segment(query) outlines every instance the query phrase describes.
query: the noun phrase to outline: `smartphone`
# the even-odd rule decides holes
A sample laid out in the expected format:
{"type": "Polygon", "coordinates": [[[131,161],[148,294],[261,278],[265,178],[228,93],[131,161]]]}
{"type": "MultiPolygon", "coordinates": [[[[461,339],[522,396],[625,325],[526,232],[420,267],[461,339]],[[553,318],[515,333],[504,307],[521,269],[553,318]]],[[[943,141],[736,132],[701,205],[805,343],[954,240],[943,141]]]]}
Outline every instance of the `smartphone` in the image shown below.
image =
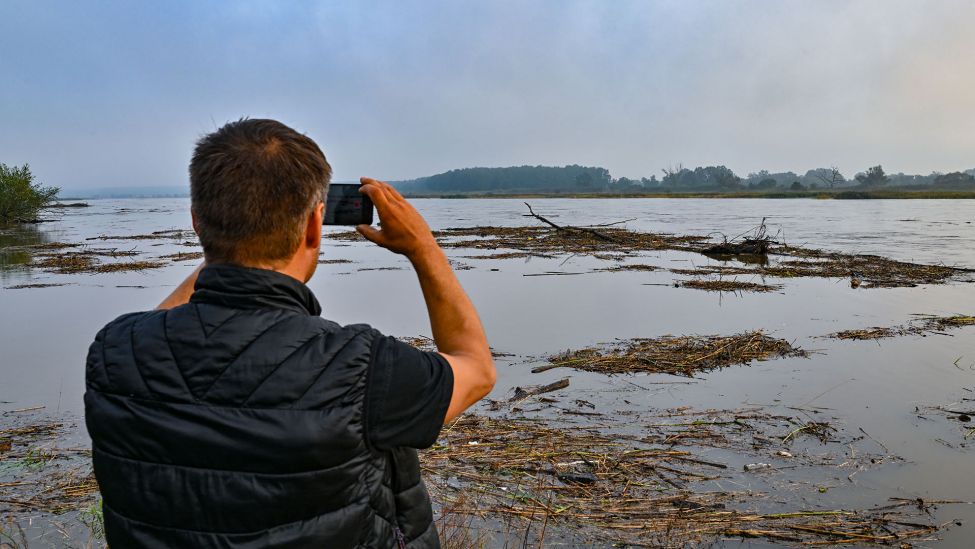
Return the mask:
{"type": "Polygon", "coordinates": [[[360,184],[330,184],[326,199],[323,225],[350,225],[373,224],[373,205],[369,197],[359,192],[360,184]]]}

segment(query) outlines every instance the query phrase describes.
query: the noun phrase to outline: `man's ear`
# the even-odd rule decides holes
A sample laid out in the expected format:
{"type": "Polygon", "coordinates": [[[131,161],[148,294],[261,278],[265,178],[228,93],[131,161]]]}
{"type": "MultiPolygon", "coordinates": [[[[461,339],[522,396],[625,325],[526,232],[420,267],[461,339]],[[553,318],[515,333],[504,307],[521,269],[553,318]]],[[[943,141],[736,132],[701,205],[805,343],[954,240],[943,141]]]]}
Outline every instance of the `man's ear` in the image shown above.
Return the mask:
{"type": "Polygon", "coordinates": [[[191,208],[191,215],[192,225],[194,232],[198,235],[199,235],[199,231],[198,227],[197,218],[194,211],[191,208]]]}
{"type": "Polygon", "coordinates": [[[324,202],[320,202],[312,211],[309,216],[307,222],[305,238],[305,246],[313,248],[319,248],[321,241],[324,211],[324,202]]]}

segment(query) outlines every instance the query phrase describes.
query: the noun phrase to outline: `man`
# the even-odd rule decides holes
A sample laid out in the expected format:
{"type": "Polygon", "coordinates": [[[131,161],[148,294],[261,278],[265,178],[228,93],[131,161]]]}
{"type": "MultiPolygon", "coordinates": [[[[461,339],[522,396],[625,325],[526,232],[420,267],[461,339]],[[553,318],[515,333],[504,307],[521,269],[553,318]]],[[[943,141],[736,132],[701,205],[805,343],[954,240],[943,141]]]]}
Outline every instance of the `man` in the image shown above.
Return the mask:
{"type": "MultiPolygon", "coordinates": [[[[228,124],[198,141],[190,166],[192,223],[204,250],[204,263],[153,311],[123,315],[100,330],[87,359],[86,423],[92,440],[95,473],[103,496],[106,537],[110,547],[221,548],[439,547],[430,501],[422,481],[415,449],[431,446],[442,426],[491,391],[495,380],[494,363],[478,316],[422,217],[393,187],[364,177],[360,190],[374,202],[382,227],[357,226],[364,238],[408,258],[416,269],[439,353],[424,353],[364,325],[342,326],[322,318],[319,303],[305,284],[314,274],[319,258],[325,197],[332,170],[314,141],[275,120],[242,120],[228,124]]],[[[377,303],[391,288],[374,289],[377,303]]]]}

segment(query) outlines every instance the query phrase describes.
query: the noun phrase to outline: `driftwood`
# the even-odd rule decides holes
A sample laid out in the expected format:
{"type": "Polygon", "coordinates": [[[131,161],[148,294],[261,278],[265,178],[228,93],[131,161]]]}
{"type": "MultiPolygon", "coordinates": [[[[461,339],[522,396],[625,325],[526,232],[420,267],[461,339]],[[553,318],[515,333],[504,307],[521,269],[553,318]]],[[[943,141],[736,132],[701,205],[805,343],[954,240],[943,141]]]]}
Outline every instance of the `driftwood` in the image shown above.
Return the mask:
{"type": "Polygon", "coordinates": [[[563,379],[546,385],[529,387],[527,388],[515,387],[514,396],[507,402],[517,402],[533,396],[566,388],[569,386],[569,378],[563,378],[563,379]]]}
{"type": "Polygon", "coordinates": [[[720,243],[705,249],[701,252],[706,255],[767,255],[768,253],[771,241],[767,239],[747,239],[736,243],[730,242],[720,243]]]}
{"type": "Polygon", "coordinates": [[[743,234],[729,240],[725,238],[724,242],[706,248],[700,252],[705,255],[727,256],[742,255],[752,255],[763,256],[768,254],[771,244],[777,243],[767,235],[767,228],[765,222],[765,218],[763,218],[761,224],[754,229],[754,233],[740,241],[736,240],[745,234],[743,234]]]}
{"type": "Polygon", "coordinates": [[[558,231],[582,233],[586,233],[608,242],[618,242],[618,240],[594,229],[583,227],[561,226],[534,212],[531,206],[526,201],[525,204],[528,208],[531,216],[554,228],[558,231]]]}

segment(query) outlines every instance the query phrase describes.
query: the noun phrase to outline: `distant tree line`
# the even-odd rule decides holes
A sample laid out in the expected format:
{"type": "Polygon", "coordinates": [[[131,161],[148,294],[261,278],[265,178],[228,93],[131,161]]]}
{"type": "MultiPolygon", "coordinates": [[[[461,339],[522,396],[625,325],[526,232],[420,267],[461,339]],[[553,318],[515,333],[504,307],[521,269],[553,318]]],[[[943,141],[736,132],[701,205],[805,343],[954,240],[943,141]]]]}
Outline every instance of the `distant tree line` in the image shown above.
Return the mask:
{"type": "Polygon", "coordinates": [[[756,191],[792,191],[846,189],[876,189],[883,188],[918,189],[929,188],[957,190],[975,190],[975,169],[959,172],[943,173],[937,172],[927,175],[887,174],[879,164],[848,178],[835,167],[811,169],[800,175],[792,171],[773,173],[766,170],[750,173],[743,178],[724,165],[689,168],[681,166],[664,168],[660,179],[655,175],[633,179],[625,177],[613,178],[606,168],[571,165],[565,167],[529,166],[494,168],[469,168],[452,170],[441,174],[395,183],[403,192],[420,194],[467,193],[601,193],[630,194],[691,191],[699,192],[756,191]]]}
{"type": "Polygon", "coordinates": [[[443,173],[410,181],[399,182],[397,186],[402,192],[510,192],[514,191],[547,192],[562,190],[569,190],[581,192],[603,192],[613,184],[613,180],[606,168],[571,165],[563,167],[535,166],[525,166],[494,168],[485,168],[481,167],[457,169],[443,173]]]}

